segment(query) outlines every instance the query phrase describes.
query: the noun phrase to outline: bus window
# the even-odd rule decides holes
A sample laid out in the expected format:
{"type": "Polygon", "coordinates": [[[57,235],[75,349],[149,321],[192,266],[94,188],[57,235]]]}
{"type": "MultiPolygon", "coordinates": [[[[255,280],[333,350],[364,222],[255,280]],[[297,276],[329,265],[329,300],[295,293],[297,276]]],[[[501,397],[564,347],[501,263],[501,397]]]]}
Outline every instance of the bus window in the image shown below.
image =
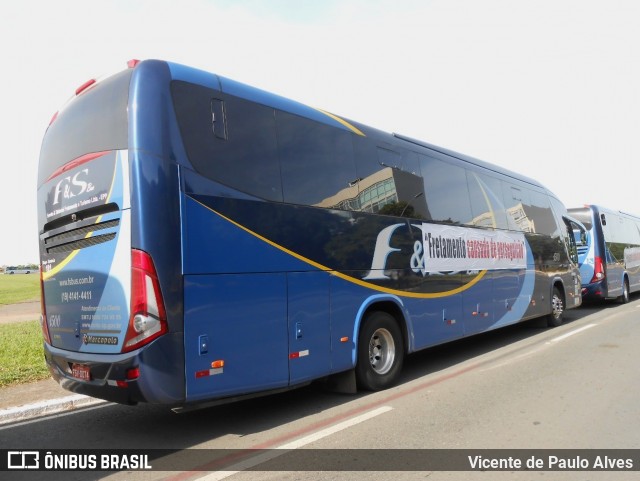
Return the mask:
{"type": "Polygon", "coordinates": [[[526,209],[530,212],[530,216],[533,221],[533,225],[536,233],[542,234],[551,235],[557,230],[556,222],[550,205],[548,195],[531,190],[530,193],[530,206],[526,209]]]}
{"type": "Polygon", "coordinates": [[[525,208],[530,203],[529,198],[529,192],[522,187],[514,185],[508,182],[503,182],[503,196],[509,227],[511,229],[527,232],[535,232],[535,227],[525,208]]]}
{"type": "Polygon", "coordinates": [[[126,148],[128,139],[127,134],[127,110],[128,88],[131,77],[131,70],[126,70],[95,85],[91,90],[99,95],[79,95],[63,109],[48,129],[49,133],[43,141],[41,152],[41,165],[37,183],[42,184],[51,174],[71,159],[76,158],[89,152],[97,152],[113,148],[126,148]]]}
{"type": "Polygon", "coordinates": [[[460,224],[468,224],[472,217],[471,208],[465,170],[453,164],[447,163],[429,156],[421,156],[421,170],[424,181],[424,188],[428,209],[433,220],[441,222],[460,224]]]}
{"type": "Polygon", "coordinates": [[[221,109],[220,98],[222,93],[200,86],[174,80],[172,84],[173,102],[186,151],[190,161],[198,172],[206,177],[254,196],[267,200],[282,201],[282,191],[276,144],[275,124],[273,110],[262,105],[228,96],[224,100],[224,118],[226,122],[226,131],[218,128],[221,112],[212,111],[212,107],[221,109]],[[215,120],[216,132],[212,131],[212,120],[215,120]]]}
{"type": "Polygon", "coordinates": [[[224,108],[224,103],[222,100],[214,98],[211,102],[211,110],[212,128],[214,135],[218,138],[223,140],[227,140],[227,135],[226,120],[224,108]]]}
{"type": "MultiPolygon", "coordinates": [[[[423,181],[419,174],[416,154],[409,151],[397,152],[388,146],[376,146],[371,142],[364,141],[358,136],[353,139],[356,178],[348,182],[348,187],[314,205],[321,207],[327,207],[386,215],[422,219],[430,219],[424,195],[423,181]]],[[[351,173],[351,162],[346,162],[339,168],[347,175],[351,173]]],[[[320,172],[313,179],[323,178],[324,172],[320,172]]]]}
{"type": "Polygon", "coordinates": [[[508,225],[504,205],[502,198],[502,184],[499,180],[481,173],[472,171],[467,171],[467,180],[472,212],[472,218],[469,224],[481,227],[507,229],[508,225]]]}
{"type": "Polygon", "coordinates": [[[322,201],[337,195],[342,198],[335,200],[332,207],[344,207],[348,205],[341,201],[350,196],[346,190],[356,177],[350,134],[311,120],[301,118],[285,112],[277,111],[276,118],[278,137],[278,149],[282,175],[284,202],[296,204],[326,206],[322,201]]]}
{"type": "Polygon", "coordinates": [[[588,246],[587,239],[587,234],[585,230],[574,225],[573,230],[573,234],[576,245],[579,250],[588,246]]]}
{"type": "Polygon", "coordinates": [[[564,217],[563,219],[565,222],[568,232],[573,234],[567,237],[568,241],[568,248],[570,257],[574,264],[578,265],[580,249],[586,244],[586,231],[584,227],[574,220],[564,217]]]}

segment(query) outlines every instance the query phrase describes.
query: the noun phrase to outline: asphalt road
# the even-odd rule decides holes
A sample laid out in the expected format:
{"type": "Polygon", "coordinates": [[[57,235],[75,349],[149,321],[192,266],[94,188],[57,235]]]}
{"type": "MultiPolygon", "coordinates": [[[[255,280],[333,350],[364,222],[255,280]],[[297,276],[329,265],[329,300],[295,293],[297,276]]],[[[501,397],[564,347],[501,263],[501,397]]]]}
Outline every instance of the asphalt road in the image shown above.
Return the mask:
{"type": "MultiPolygon", "coordinates": [[[[173,471],[169,472],[67,473],[59,478],[49,473],[27,473],[14,479],[87,479],[138,480],[158,479],[185,480],[198,478],[244,480],[392,478],[396,480],[630,480],[639,478],[638,471],[557,471],[543,470],[469,471],[407,470],[422,457],[440,453],[432,450],[453,449],[473,455],[486,455],[485,449],[545,450],[543,456],[557,455],[561,460],[565,449],[585,450],[586,455],[612,454],[606,449],[640,449],[640,372],[637,367],[640,356],[640,301],[636,296],[630,304],[582,308],[567,312],[567,322],[558,329],[545,329],[531,322],[421,352],[407,359],[401,384],[385,392],[350,395],[331,393],[316,385],[283,394],[176,415],[158,406],[129,407],[110,404],[0,429],[0,449],[131,449],[160,448],[172,451],[156,455],[151,464],[163,465],[189,447],[193,454],[192,465],[204,471],[173,471]],[[271,459],[264,466],[288,467],[285,457],[271,448],[295,449],[290,472],[252,471],[236,473],[208,472],[215,457],[233,458],[233,450],[265,449],[269,451],[240,456],[250,470],[260,460],[271,459]],[[377,456],[388,455],[395,472],[378,473],[375,469],[380,459],[361,449],[385,449],[377,456]],[[323,459],[333,471],[320,471],[312,458],[323,459]],[[336,450],[330,460],[323,449],[336,450]],[[312,448],[302,456],[300,450],[312,448]]],[[[632,460],[638,470],[640,459],[632,460]]]]}

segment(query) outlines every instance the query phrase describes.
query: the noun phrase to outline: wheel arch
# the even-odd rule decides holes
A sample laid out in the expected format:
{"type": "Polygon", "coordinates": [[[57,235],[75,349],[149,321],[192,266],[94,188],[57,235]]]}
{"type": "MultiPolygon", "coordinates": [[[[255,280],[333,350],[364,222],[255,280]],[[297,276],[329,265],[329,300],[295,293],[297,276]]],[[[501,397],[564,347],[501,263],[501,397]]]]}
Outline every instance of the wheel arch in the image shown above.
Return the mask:
{"type": "Polygon", "coordinates": [[[564,281],[559,277],[555,277],[550,284],[549,296],[552,297],[556,287],[562,296],[563,303],[566,305],[567,293],[565,287],[564,281]]]}
{"type": "Polygon", "coordinates": [[[622,279],[622,293],[619,299],[624,305],[630,301],[631,287],[628,272],[624,269],[622,279]]]}
{"type": "Polygon", "coordinates": [[[564,322],[564,312],[566,311],[567,295],[564,283],[561,278],[555,278],[550,284],[549,303],[550,311],[544,316],[548,327],[558,327],[564,322]],[[559,298],[558,310],[556,312],[556,303],[554,299],[555,293],[557,291],[559,298]]]}
{"type": "Polygon", "coordinates": [[[395,319],[399,326],[403,336],[404,354],[412,352],[413,346],[412,339],[409,333],[411,332],[410,325],[410,318],[403,302],[399,297],[391,295],[375,295],[366,299],[361,305],[358,311],[354,324],[352,358],[352,363],[355,367],[357,360],[359,334],[362,324],[369,313],[376,311],[382,311],[387,313],[395,319]]]}

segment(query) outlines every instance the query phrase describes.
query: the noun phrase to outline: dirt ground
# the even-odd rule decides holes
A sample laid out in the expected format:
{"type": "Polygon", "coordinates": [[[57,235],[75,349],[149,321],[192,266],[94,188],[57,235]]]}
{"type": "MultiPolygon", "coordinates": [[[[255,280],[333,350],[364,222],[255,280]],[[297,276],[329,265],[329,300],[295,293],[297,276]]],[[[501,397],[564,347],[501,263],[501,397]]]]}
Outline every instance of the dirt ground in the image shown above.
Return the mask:
{"type": "Polygon", "coordinates": [[[25,321],[38,320],[40,315],[40,301],[31,301],[25,302],[7,305],[0,305],[0,323],[5,323],[25,321]]]}

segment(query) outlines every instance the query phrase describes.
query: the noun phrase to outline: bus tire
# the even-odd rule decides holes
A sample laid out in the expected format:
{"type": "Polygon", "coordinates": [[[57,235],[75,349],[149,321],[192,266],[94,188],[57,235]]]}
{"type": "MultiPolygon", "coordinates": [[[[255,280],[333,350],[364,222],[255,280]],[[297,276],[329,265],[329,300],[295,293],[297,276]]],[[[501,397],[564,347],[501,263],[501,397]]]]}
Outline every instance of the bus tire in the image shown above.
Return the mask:
{"type": "Polygon", "coordinates": [[[560,326],[563,322],[564,314],[564,300],[562,295],[558,287],[553,287],[553,293],[551,299],[551,312],[547,316],[547,325],[550,327],[556,327],[560,326]]]}
{"type": "Polygon", "coordinates": [[[402,367],[404,355],[404,344],[401,329],[393,316],[383,311],[374,311],[366,317],[360,330],[358,338],[358,347],[356,369],[355,367],[357,384],[360,389],[375,391],[386,389],[395,384],[399,377],[402,367]]]}
{"type": "Polygon", "coordinates": [[[622,295],[618,298],[618,301],[623,304],[625,304],[629,302],[630,301],[630,297],[628,280],[625,276],[625,278],[623,281],[623,291],[622,295]]]}

